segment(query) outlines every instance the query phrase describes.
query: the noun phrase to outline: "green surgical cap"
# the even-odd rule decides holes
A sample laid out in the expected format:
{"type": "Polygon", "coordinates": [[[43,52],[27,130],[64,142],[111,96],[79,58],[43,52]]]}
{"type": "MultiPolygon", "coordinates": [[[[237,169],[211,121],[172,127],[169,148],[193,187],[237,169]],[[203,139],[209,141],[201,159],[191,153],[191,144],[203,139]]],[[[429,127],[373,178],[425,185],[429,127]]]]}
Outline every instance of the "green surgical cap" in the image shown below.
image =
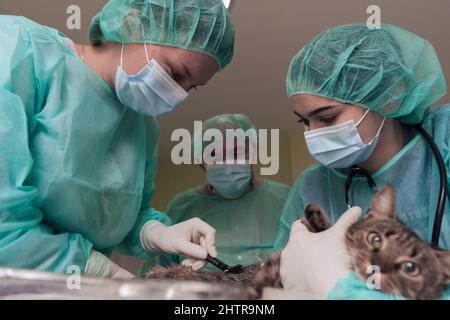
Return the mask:
{"type": "Polygon", "coordinates": [[[432,45],[426,40],[406,30],[394,25],[383,24],[381,29],[370,29],[364,24],[353,24],[334,27],[320,34],[306,45],[292,60],[287,77],[287,92],[289,97],[299,94],[312,94],[368,108],[385,117],[395,117],[408,124],[421,123],[431,106],[446,94],[446,83],[438,57],[432,45]]]}
{"type": "Polygon", "coordinates": [[[257,138],[257,129],[247,116],[242,114],[222,114],[209,119],[203,122],[202,126],[202,130],[198,130],[194,132],[194,138],[192,144],[193,149],[194,149],[195,156],[201,158],[201,154],[195,153],[196,150],[200,151],[200,147],[203,150],[210,144],[215,141],[203,141],[203,136],[207,129],[217,129],[223,133],[223,142],[226,142],[226,136],[225,134],[227,129],[241,129],[245,132],[242,132],[235,137],[239,138],[242,137],[242,140],[249,139],[249,141],[256,142],[257,138]],[[251,132],[247,130],[252,129],[251,132]],[[250,133],[247,135],[245,134],[250,133]]]}
{"type": "Polygon", "coordinates": [[[225,68],[232,60],[234,52],[234,28],[227,10],[224,5],[222,0],[110,0],[99,14],[93,18],[89,31],[89,37],[92,44],[99,44],[105,42],[132,43],[147,43],[170,46],[189,50],[206,54],[214,58],[218,63],[221,69],[225,68]]]}
{"type": "Polygon", "coordinates": [[[222,114],[224,115],[219,115],[209,119],[203,122],[203,131],[210,129],[220,129],[223,133],[227,129],[241,129],[245,131],[249,129],[256,129],[255,125],[254,125],[246,115],[240,114],[222,114]]]}

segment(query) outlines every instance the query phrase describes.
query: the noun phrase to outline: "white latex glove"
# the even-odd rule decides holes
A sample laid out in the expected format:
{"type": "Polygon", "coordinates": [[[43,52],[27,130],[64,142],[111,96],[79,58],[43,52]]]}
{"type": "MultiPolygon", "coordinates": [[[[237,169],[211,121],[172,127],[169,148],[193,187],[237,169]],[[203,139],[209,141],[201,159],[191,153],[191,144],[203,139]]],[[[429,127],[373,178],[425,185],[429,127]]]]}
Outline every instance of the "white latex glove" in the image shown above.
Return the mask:
{"type": "Polygon", "coordinates": [[[163,224],[155,220],[150,221],[145,224],[141,231],[141,242],[144,249],[149,252],[163,252],[178,255],[185,255],[191,257],[182,262],[182,265],[189,266],[194,270],[198,270],[204,267],[207,263],[205,260],[208,254],[213,257],[217,256],[215,245],[215,235],[217,231],[199,218],[194,218],[168,227],[163,224]]]}
{"type": "Polygon", "coordinates": [[[85,274],[91,276],[105,278],[110,278],[120,280],[127,280],[135,278],[135,276],[129,272],[124,269],[119,267],[118,265],[114,263],[104,255],[99,252],[92,250],[86,265],[85,270],[85,274]]]}
{"type": "Polygon", "coordinates": [[[314,297],[324,299],[327,295],[334,287],[339,279],[345,277],[351,270],[351,257],[347,250],[345,243],[345,234],[349,227],[358,220],[362,212],[361,208],[357,207],[353,207],[345,212],[335,224],[334,226],[324,232],[316,233],[311,233],[299,220],[293,223],[289,240],[286,247],[281,253],[280,275],[284,289],[306,292],[310,294],[314,297]]]}

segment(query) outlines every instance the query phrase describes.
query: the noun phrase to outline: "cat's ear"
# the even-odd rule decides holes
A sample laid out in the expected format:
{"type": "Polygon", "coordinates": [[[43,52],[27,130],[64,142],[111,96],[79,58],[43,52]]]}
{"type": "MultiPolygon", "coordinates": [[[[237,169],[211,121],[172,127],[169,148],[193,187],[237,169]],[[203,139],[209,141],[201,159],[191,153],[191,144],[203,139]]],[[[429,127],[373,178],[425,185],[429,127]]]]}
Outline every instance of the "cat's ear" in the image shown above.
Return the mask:
{"type": "Polygon", "coordinates": [[[374,217],[384,219],[395,219],[396,215],[395,210],[395,194],[394,190],[392,186],[388,184],[379,191],[375,196],[372,201],[369,213],[371,215],[374,217]]]}
{"type": "Polygon", "coordinates": [[[441,250],[437,250],[436,248],[435,252],[437,257],[440,261],[444,270],[444,271],[446,278],[446,283],[449,284],[450,284],[450,251],[441,250]]]}

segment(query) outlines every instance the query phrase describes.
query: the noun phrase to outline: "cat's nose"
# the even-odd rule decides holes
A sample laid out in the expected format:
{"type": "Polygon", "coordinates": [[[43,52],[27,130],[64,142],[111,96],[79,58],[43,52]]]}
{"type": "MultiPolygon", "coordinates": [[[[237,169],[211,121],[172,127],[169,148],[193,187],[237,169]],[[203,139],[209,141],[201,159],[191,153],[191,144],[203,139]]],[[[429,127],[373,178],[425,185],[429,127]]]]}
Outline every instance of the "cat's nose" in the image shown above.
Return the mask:
{"type": "Polygon", "coordinates": [[[375,254],[371,259],[372,266],[376,266],[379,269],[381,273],[387,273],[391,272],[394,268],[394,265],[388,261],[390,260],[385,258],[384,259],[383,255],[377,254],[375,254]]]}

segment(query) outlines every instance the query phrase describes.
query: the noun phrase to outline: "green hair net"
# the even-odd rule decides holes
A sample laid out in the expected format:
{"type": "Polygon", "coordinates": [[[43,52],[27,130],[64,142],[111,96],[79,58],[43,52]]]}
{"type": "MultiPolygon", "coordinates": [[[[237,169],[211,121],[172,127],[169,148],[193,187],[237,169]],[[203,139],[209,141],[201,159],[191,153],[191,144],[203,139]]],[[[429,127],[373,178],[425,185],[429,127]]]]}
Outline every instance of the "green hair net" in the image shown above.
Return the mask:
{"type": "Polygon", "coordinates": [[[398,117],[403,122],[409,124],[421,123],[433,104],[446,94],[446,84],[441,66],[433,46],[426,40],[406,30],[394,25],[383,24],[381,29],[370,29],[364,24],[351,24],[334,27],[320,34],[306,45],[292,60],[287,77],[287,92],[289,97],[298,94],[313,94],[368,108],[385,117],[398,117]]]}
{"type": "Polygon", "coordinates": [[[176,47],[206,54],[212,57],[219,63],[220,69],[224,68],[231,62],[234,52],[234,28],[227,10],[224,5],[222,0],[110,0],[99,14],[93,18],[89,31],[89,36],[91,43],[98,44],[105,42],[132,43],[149,43],[176,47]]]}
{"type": "Polygon", "coordinates": [[[208,145],[216,141],[203,141],[203,137],[205,132],[209,129],[216,129],[220,130],[223,134],[223,142],[226,142],[226,136],[225,134],[227,129],[240,129],[244,130],[235,136],[243,141],[247,139],[251,142],[256,143],[257,139],[257,129],[247,116],[242,114],[222,114],[209,119],[203,122],[201,130],[196,130],[194,133],[194,138],[192,142],[192,145],[194,152],[196,158],[201,158],[202,154],[198,153],[201,147],[203,151],[208,145]],[[247,130],[252,129],[251,132],[247,130]]]}

